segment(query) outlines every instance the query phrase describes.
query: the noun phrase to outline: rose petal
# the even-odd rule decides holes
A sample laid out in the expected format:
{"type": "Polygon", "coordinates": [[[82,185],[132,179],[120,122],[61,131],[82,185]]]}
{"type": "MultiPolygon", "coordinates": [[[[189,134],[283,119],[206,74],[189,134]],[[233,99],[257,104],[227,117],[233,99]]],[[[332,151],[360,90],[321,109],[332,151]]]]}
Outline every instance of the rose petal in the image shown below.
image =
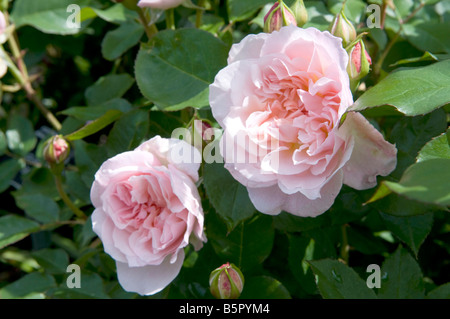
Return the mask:
{"type": "Polygon", "coordinates": [[[290,195],[283,193],[277,185],[261,188],[248,188],[249,196],[256,209],[261,212],[266,214],[275,215],[279,214],[283,210],[294,215],[305,217],[315,217],[327,211],[332,205],[342,186],[342,181],[343,177],[341,172],[338,172],[327,184],[323,186],[321,193],[321,198],[311,200],[299,192],[290,195]]]}
{"type": "Polygon", "coordinates": [[[397,153],[396,147],[385,140],[380,132],[373,127],[360,113],[349,112],[340,130],[341,133],[354,139],[354,145],[352,154],[349,160],[344,167],[344,183],[353,188],[360,190],[371,188],[377,184],[376,175],[386,176],[395,169],[397,161],[396,157],[397,153]]]}
{"type": "Polygon", "coordinates": [[[184,251],[180,249],[173,264],[170,261],[170,257],[168,257],[159,265],[152,265],[141,267],[130,267],[125,263],[116,261],[118,279],[120,284],[126,291],[138,293],[142,295],[151,295],[157,293],[163,289],[176,278],[183,264],[184,258],[184,251]]]}

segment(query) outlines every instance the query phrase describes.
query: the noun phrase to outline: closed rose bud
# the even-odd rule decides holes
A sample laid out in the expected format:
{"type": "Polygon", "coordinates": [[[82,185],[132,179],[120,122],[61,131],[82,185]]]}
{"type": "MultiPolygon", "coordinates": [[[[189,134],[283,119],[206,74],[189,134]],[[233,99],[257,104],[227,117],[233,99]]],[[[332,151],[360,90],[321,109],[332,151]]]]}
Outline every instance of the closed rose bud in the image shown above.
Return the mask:
{"type": "Polygon", "coordinates": [[[356,30],[352,23],[347,19],[344,13],[344,10],[342,9],[339,14],[336,15],[333,21],[330,26],[329,30],[331,34],[342,39],[344,48],[356,39],[357,35],[356,30]]]}
{"type": "Polygon", "coordinates": [[[220,299],[237,299],[240,295],[243,289],[244,283],[244,278],[242,272],[233,264],[227,263],[211,272],[209,280],[211,293],[215,298],[220,299]]]}
{"type": "Polygon", "coordinates": [[[370,70],[370,66],[372,62],[370,57],[365,48],[364,42],[361,38],[355,45],[348,50],[349,56],[349,62],[347,67],[347,71],[349,75],[351,82],[359,82],[362,78],[368,74],[370,70]]]}
{"type": "Polygon", "coordinates": [[[308,22],[308,13],[304,4],[303,0],[296,0],[294,4],[290,7],[293,13],[296,20],[297,26],[301,27],[308,22]]]}
{"type": "Polygon", "coordinates": [[[53,164],[59,164],[63,162],[68,156],[70,151],[70,147],[66,140],[62,136],[56,135],[58,136],[54,136],[48,140],[44,148],[44,158],[48,163],[53,164]]]}
{"type": "Polygon", "coordinates": [[[265,15],[264,20],[264,32],[269,33],[280,30],[281,27],[291,25],[297,25],[296,19],[293,12],[282,1],[278,1],[278,2],[274,4],[267,14],[265,15]]]}

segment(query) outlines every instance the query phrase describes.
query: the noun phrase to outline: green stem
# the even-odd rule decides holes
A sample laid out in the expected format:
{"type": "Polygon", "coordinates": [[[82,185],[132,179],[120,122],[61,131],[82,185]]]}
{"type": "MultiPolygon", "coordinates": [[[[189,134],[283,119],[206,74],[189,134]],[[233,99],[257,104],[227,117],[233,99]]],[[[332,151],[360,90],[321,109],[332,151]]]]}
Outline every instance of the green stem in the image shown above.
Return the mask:
{"type": "Polygon", "coordinates": [[[153,22],[150,26],[148,21],[142,8],[139,8],[138,12],[141,22],[143,26],[148,39],[149,39],[155,35],[158,31],[158,30],[154,23],[153,22]]]}
{"type": "MultiPolygon", "coordinates": [[[[27,69],[25,62],[24,64],[23,56],[20,49],[18,40],[14,31],[8,38],[8,43],[11,50],[14,58],[17,63],[17,67],[5,52],[3,52],[5,57],[9,63],[8,62],[8,67],[12,74],[24,89],[27,95],[28,99],[34,103],[43,115],[47,120],[57,131],[61,130],[62,126],[60,122],[56,118],[43,104],[36,94],[36,91],[32,88],[31,81],[27,69]]],[[[7,21],[9,21],[9,17],[6,17],[7,21]]]]}
{"type": "Polygon", "coordinates": [[[87,219],[87,217],[72,201],[64,190],[63,188],[62,181],[62,177],[60,173],[55,173],[54,175],[55,179],[55,183],[59,194],[61,198],[64,202],[73,212],[78,218],[85,220],[87,219]]]}
{"type": "MultiPolygon", "coordinates": [[[[196,9],[196,28],[200,28],[202,24],[203,9],[196,9]]],[[[201,7],[205,6],[204,5],[204,0],[199,0],[198,2],[198,6],[201,7]]]]}
{"type": "Polygon", "coordinates": [[[174,14],[174,10],[173,8],[165,11],[166,17],[166,28],[169,29],[175,30],[175,23],[174,14]]]}

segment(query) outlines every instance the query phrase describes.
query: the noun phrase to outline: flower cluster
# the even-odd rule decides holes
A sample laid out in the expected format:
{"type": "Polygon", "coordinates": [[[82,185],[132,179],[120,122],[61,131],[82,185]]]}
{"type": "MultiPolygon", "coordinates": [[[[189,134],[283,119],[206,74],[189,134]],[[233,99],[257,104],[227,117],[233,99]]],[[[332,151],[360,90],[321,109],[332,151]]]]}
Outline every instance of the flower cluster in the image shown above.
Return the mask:
{"type": "MultiPolygon", "coordinates": [[[[220,147],[226,168],[236,180],[247,188],[250,199],[258,212],[275,216],[283,211],[302,217],[315,217],[325,212],[331,207],[343,184],[361,190],[376,186],[378,175],[386,176],[395,168],[397,150],[360,114],[347,111],[353,103],[352,88],[369,70],[371,62],[363,43],[342,12],[338,14],[327,32],[312,28],[300,28],[308,17],[302,1],[297,1],[291,10],[280,0],[266,13],[264,33],[249,35],[230,49],[227,66],[219,71],[209,89],[209,100],[213,116],[223,130],[220,147]]],[[[178,274],[183,264],[185,247],[191,243],[198,251],[206,241],[203,210],[197,188],[199,164],[191,155],[200,151],[184,141],[156,136],[132,151],[119,154],[107,160],[96,173],[91,192],[91,199],[95,209],[92,215],[93,228],[103,242],[105,251],[116,260],[119,283],[127,290],[146,295],[158,292],[170,283],[178,274]],[[179,157],[179,147],[186,149],[187,157],[179,157]]],[[[220,298],[231,298],[239,296],[243,285],[242,273],[227,263],[211,274],[212,293],[220,298]]],[[[183,1],[140,0],[138,6],[166,9],[180,5],[183,1]]]]}

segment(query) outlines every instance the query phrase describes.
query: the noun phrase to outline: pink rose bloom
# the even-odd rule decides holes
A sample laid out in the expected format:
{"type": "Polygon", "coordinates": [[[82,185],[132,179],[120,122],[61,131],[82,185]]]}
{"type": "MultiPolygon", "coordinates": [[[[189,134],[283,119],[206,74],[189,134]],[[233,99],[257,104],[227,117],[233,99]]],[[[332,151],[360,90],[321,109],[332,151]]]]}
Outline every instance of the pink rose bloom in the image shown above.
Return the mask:
{"type": "Polygon", "coordinates": [[[102,240],[105,251],[116,261],[118,279],[123,289],[145,295],[155,294],[164,288],[178,275],[184,260],[184,249],[190,242],[196,250],[200,249],[206,240],[203,230],[204,217],[200,198],[195,183],[198,179],[199,164],[194,163],[189,155],[198,151],[186,142],[174,139],[166,139],[156,136],[132,151],[122,153],[104,162],[96,174],[91,190],[91,200],[95,208],[92,216],[93,230],[102,240]],[[179,159],[180,153],[186,156],[179,159]],[[186,152],[177,152],[181,148],[186,152]]]}
{"type": "Polygon", "coordinates": [[[138,6],[143,7],[149,7],[157,9],[161,9],[164,10],[176,7],[182,4],[185,0],[141,0],[138,2],[138,6]]]}
{"type": "Polygon", "coordinates": [[[247,187],[251,201],[260,212],[273,215],[285,211],[298,216],[317,216],[330,208],[344,183],[358,190],[370,188],[376,185],[376,175],[388,175],[396,166],[396,147],[384,140],[383,136],[359,113],[348,113],[342,125],[340,121],[347,109],[353,103],[347,71],[348,55],[342,46],[342,40],[326,32],[322,32],[314,28],[303,29],[293,26],[286,26],[275,32],[250,35],[231,48],[227,66],[219,72],[210,88],[210,103],[213,115],[224,130],[221,142],[221,152],[225,162],[225,166],[238,181],[247,187]]]}

